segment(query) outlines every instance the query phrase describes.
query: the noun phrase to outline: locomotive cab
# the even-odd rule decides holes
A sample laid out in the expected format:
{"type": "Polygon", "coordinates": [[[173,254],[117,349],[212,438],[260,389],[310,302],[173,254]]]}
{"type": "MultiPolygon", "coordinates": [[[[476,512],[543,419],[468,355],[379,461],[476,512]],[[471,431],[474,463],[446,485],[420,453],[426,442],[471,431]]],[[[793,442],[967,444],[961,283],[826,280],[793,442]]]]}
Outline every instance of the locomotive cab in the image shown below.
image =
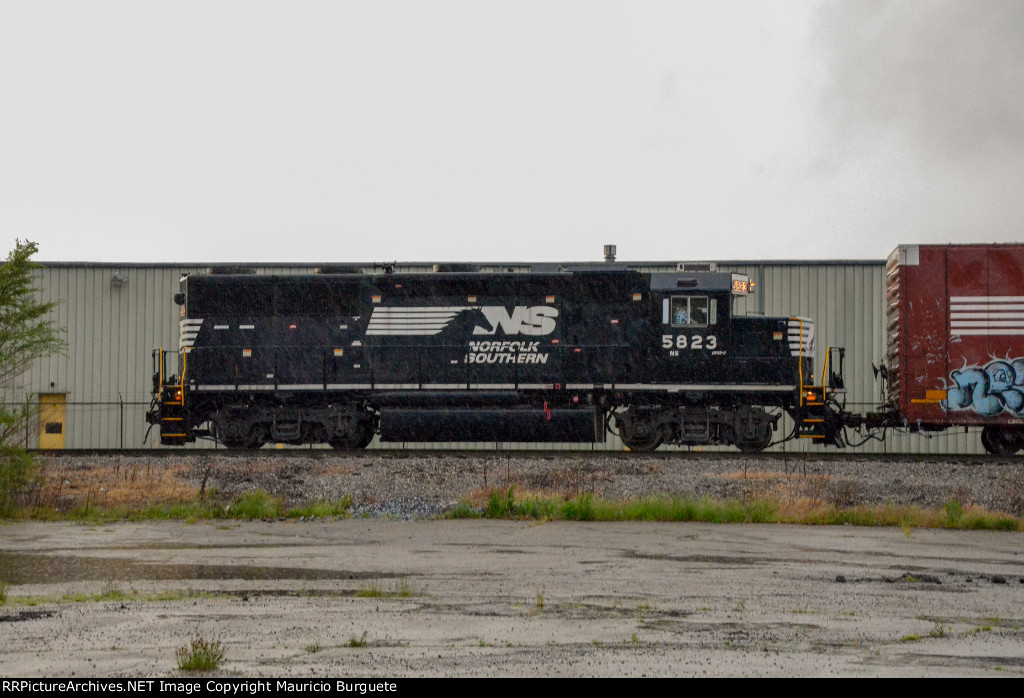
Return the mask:
{"type": "Polygon", "coordinates": [[[792,358],[770,343],[749,341],[746,327],[737,328],[737,322],[746,318],[734,318],[732,299],[752,293],[753,284],[745,274],[720,272],[712,265],[704,269],[691,269],[682,264],[677,273],[651,274],[650,330],[646,339],[649,357],[647,379],[652,389],[632,395],[631,403],[615,415],[620,437],[626,446],[635,450],[649,450],[663,443],[686,445],[733,444],[745,450],[759,450],[770,444],[780,416],[766,408],[781,407],[797,392],[790,375],[794,374],[792,358]],[[780,385],[779,375],[787,376],[780,385]]]}
{"type": "Polygon", "coordinates": [[[652,300],[656,317],[652,318],[657,329],[657,350],[653,357],[652,375],[670,382],[699,385],[717,382],[723,375],[723,357],[727,356],[730,342],[730,294],[717,279],[700,279],[695,276],[677,276],[674,285],[659,279],[652,279],[652,300]]]}
{"type": "Polygon", "coordinates": [[[734,445],[745,451],[758,451],[771,444],[784,412],[791,416],[795,425],[791,436],[815,439],[825,444],[843,446],[841,416],[827,397],[828,387],[814,385],[814,321],[807,318],[746,316],[736,314],[733,301],[753,293],[754,285],[745,274],[721,273],[714,269],[693,273],[682,267],[677,274],[654,274],[651,278],[651,331],[646,339],[649,350],[648,392],[632,394],[630,404],[616,413],[616,422],[623,444],[634,450],[650,450],[661,444],[698,445],[705,444],[734,445]]]}

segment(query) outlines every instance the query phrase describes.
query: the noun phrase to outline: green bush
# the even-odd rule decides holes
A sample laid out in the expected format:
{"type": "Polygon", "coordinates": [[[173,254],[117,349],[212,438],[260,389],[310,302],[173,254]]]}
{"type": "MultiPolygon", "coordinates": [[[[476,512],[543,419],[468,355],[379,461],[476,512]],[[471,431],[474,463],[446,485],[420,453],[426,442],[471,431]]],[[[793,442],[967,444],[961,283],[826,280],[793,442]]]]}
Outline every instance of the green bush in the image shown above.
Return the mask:
{"type": "Polygon", "coordinates": [[[509,487],[507,491],[503,492],[496,490],[492,492],[487,506],[485,516],[488,518],[506,518],[514,515],[514,487],[509,487]]]}
{"type": "Polygon", "coordinates": [[[31,456],[20,448],[0,445],[0,516],[9,517],[13,515],[31,492],[41,481],[39,471],[31,456]]]}

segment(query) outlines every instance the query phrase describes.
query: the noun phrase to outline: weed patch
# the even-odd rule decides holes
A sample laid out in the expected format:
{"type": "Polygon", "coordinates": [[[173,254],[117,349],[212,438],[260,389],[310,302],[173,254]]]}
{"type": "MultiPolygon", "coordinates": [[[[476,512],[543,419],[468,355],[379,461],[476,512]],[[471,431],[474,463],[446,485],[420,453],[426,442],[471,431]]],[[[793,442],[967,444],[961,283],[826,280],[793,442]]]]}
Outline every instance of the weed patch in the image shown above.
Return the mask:
{"type": "Polygon", "coordinates": [[[7,600],[8,605],[16,606],[36,606],[42,604],[83,603],[114,601],[139,601],[143,602],[158,601],[176,601],[190,599],[196,599],[231,598],[227,595],[193,590],[170,590],[143,594],[134,590],[124,591],[115,585],[106,585],[99,593],[69,593],[58,596],[10,596],[7,600]]]}
{"type": "Polygon", "coordinates": [[[123,495],[106,491],[101,487],[98,492],[94,491],[72,498],[68,496],[43,498],[42,503],[16,511],[12,517],[40,520],[66,520],[90,522],[168,520],[183,520],[191,523],[207,520],[247,520],[293,518],[348,518],[352,500],[348,495],[334,501],[319,501],[309,504],[286,507],[282,498],[260,490],[242,494],[229,501],[216,501],[211,491],[203,495],[182,489],[162,488],[168,498],[155,501],[138,499],[139,493],[134,491],[136,499],[127,501],[123,495]]]}
{"type": "Polygon", "coordinates": [[[211,671],[219,667],[225,656],[224,648],[219,640],[209,640],[197,635],[188,645],[180,647],[176,650],[177,668],[184,671],[211,671]]]}
{"type": "Polygon", "coordinates": [[[954,501],[948,501],[945,505],[945,525],[949,528],[957,528],[963,517],[963,508],[959,501],[952,500],[954,501]]]}
{"type": "Polygon", "coordinates": [[[943,510],[891,505],[843,507],[814,498],[784,498],[770,496],[740,500],[656,496],[622,501],[606,500],[589,493],[570,497],[558,494],[517,493],[514,487],[489,491],[483,507],[467,498],[446,515],[450,518],[486,518],[552,521],[690,521],[718,523],[780,523],[810,525],[849,525],[898,527],[909,536],[915,528],[946,528],[992,530],[1022,530],[1022,520],[1016,517],[992,512],[980,507],[950,501],[943,510]]]}
{"type": "Polygon", "coordinates": [[[510,486],[507,490],[503,492],[496,490],[491,493],[485,512],[486,518],[507,518],[512,516],[515,507],[514,492],[514,486],[510,486]]]}
{"type": "Polygon", "coordinates": [[[237,497],[228,509],[233,518],[250,519],[262,519],[281,518],[284,513],[283,500],[279,497],[272,496],[262,490],[252,491],[237,497]]]}
{"type": "Polygon", "coordinates": [[[332,502],[320,500],[311,504],[288,508],[285,514],[288,518],[343,518],[349,516],[349,511],[353,503],[350,496],[346,495],[340,499],[332,502]]]}
{"type": "Polygon", "coordinates": [[[410,598],[419,594],[418,590],[410,583],[406,580],[402,578],[396,585],[394,589],[389,590],[385,589],[378,584],[372,584],[363,587],[356,591],[355,596],[361,598],[410,598]]]}

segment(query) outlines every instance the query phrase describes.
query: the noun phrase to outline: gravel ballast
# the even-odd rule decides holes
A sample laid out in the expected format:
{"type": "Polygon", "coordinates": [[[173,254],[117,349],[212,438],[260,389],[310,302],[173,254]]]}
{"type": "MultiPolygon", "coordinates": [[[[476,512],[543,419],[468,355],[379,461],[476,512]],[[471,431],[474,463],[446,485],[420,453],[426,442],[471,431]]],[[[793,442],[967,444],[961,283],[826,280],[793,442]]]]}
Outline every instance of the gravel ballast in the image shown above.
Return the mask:
{"type": "Polygon", "coordinates": [[[991,461],[977,458],[878,457],[873,459],[833,457],[814,459],[722,455],[554,454],[495,455],[472,453],[395,454],[369,451],[357,454],[318,453],[308,456],[270,452],[228,456],[187,453],[170,456],[106,455],[38,458],[49,478],[65,484],[63,495],[81,494],[89,472],[107,468],[126,474],[172,473],[184,486],[227,498],[258,490],[282,497],[289,506],[351,497],[354,516],[412,519],[438,516],[463,499],[480,500],[492,489],[514,487],[516,491],[571,496],[585,492],[616,501],[655,495],[744,500],[765,495],[800,497],[845,507],[888,504],[940,508],[952,500],[1021,516],[1024,512],[1024,469],[1018,460],[991,461]]]}

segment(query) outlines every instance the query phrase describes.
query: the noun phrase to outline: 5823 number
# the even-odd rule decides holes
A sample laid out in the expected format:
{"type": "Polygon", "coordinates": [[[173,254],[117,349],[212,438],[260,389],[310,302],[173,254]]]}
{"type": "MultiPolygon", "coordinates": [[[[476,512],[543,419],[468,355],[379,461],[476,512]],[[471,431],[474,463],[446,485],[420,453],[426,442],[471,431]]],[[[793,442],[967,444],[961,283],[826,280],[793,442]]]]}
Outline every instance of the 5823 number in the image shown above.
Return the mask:
{"type": "Polygon", "coordinates": [[[717,346],[717,337],[714,335],[702,336],[698,335],[690,336],[680,334],[679,336],[665,335],[661,337],[663,349],[686,349],[699,350],[703,349],[710,350],[714,350],[717,346]]]}

